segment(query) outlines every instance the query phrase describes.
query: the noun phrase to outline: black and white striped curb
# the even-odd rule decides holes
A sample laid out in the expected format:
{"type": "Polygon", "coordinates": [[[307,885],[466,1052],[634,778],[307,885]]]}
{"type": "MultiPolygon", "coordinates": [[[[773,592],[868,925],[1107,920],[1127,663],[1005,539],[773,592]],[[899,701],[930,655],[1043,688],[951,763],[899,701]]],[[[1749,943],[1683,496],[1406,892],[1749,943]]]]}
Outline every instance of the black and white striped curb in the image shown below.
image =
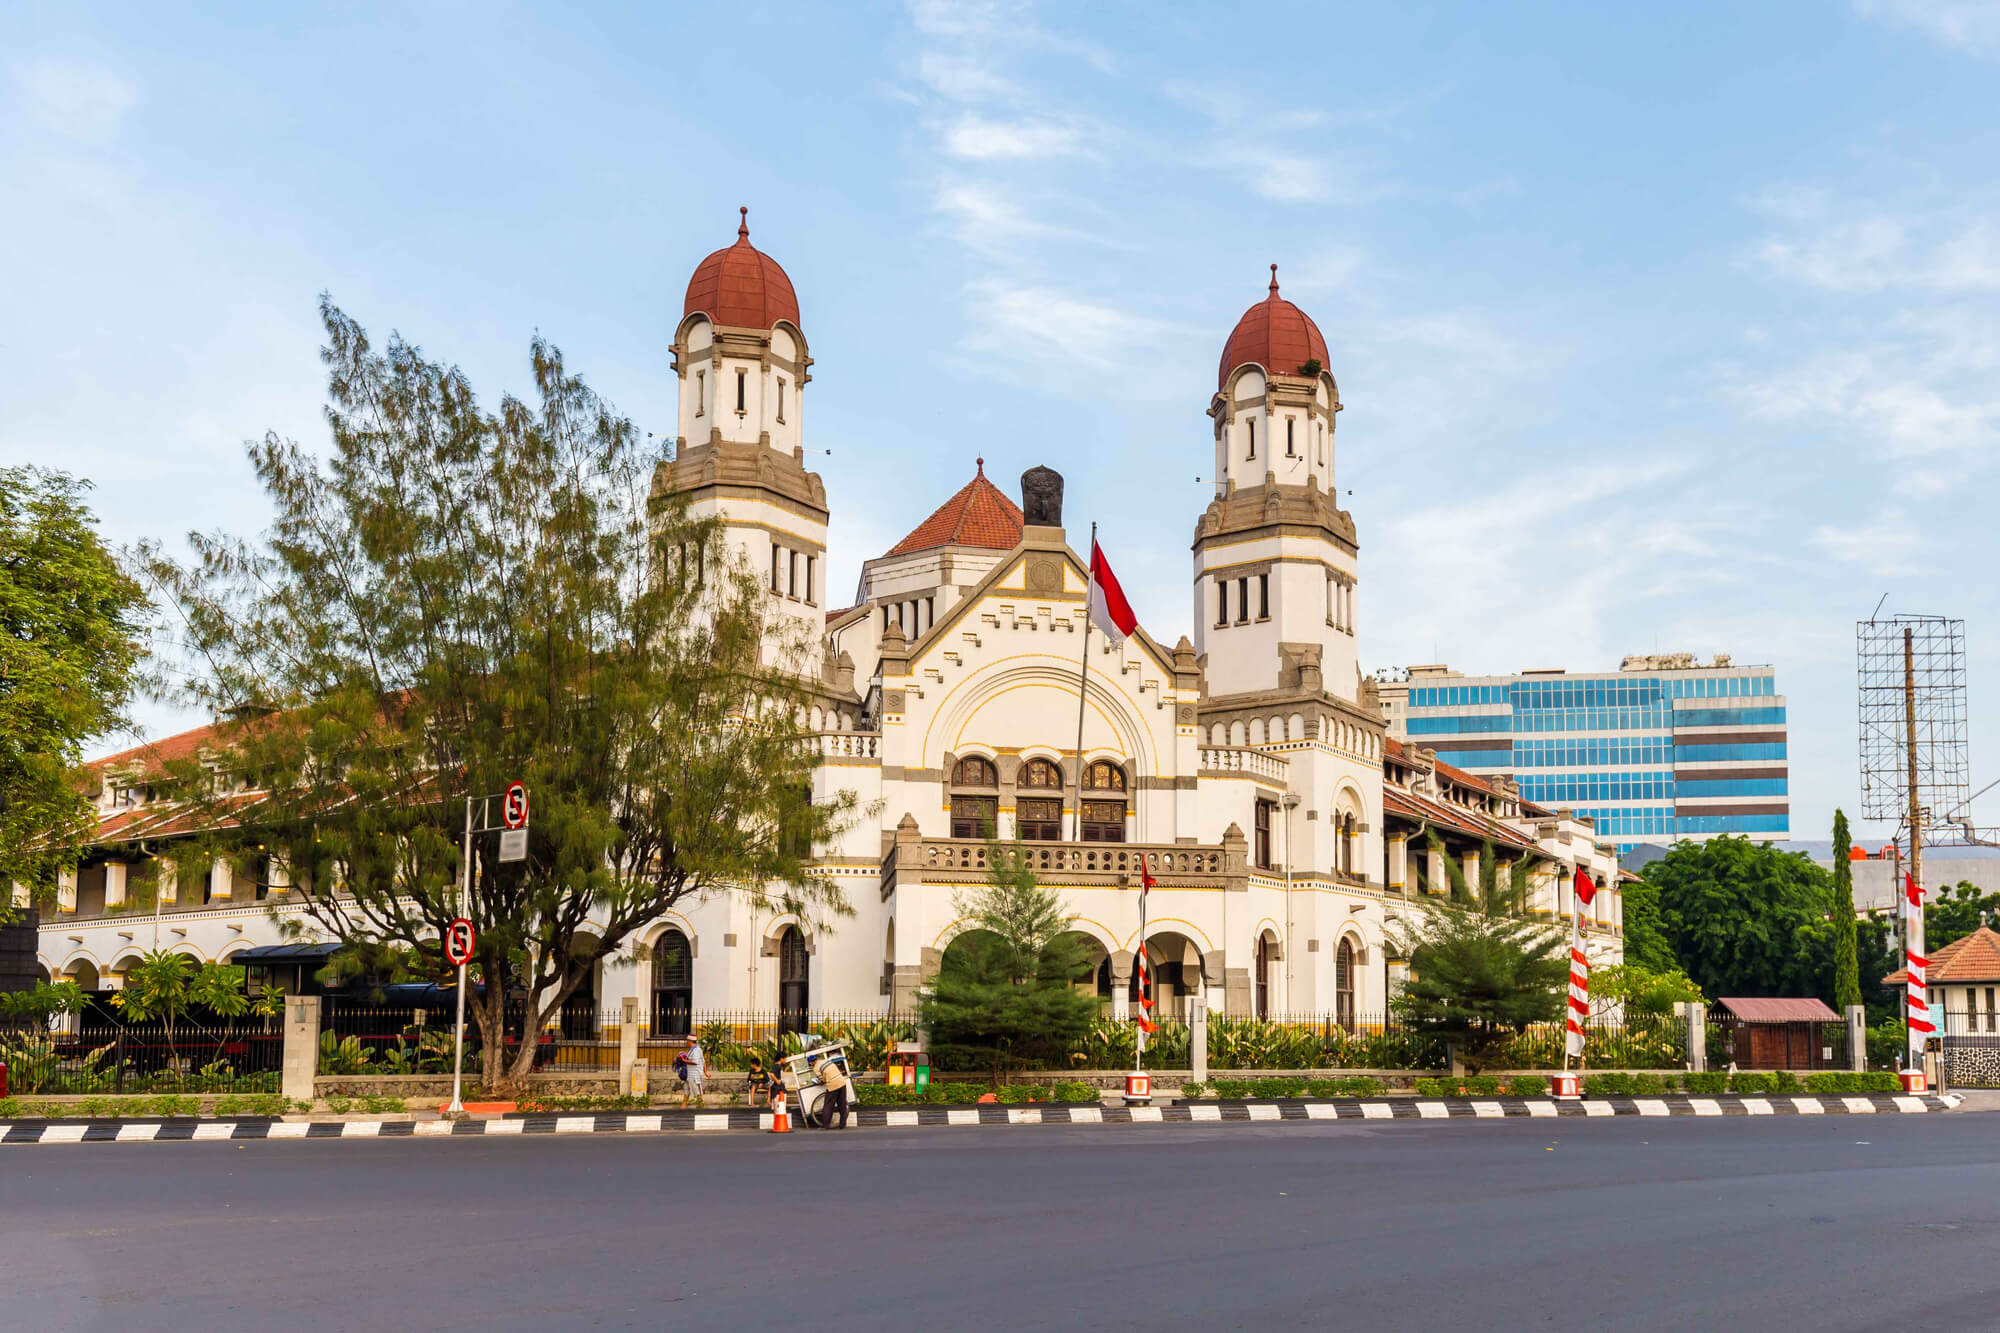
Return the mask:
{"type": "MultiPolygon", "coordinates": [[[[1944,1112],[1957,1105],[1957,1097],[1876,1094],[1849,1096],[1700,1097],[1553,1099],[1351,1100],[1216,1102],[1137,1107],[1060,1104],[856,1108],[858,1128],[881,1128],[1069,1124],[1182,1124],[1329,1121],[1640,1117],[1703,1117],[1944,1112]]],[[[13,1122],[0,1135],[0,1144],[440,1137],[768,1130],[768,1111],[743,1110],[534,1115],[482,1120],[297,1121],[265,1119],[133,1121],[104,1120],[13,1122]]]]}

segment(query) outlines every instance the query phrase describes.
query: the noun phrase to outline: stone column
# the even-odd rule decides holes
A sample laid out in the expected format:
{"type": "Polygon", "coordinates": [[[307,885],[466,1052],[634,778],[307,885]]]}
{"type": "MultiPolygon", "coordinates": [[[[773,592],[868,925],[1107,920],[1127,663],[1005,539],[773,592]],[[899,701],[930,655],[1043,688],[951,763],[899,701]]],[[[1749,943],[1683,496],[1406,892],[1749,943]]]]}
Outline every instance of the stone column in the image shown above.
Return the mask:
{"type": "Polygon", "coordinates": [[[1687,1002],[1682,1007],[1686,1023],[1686,1059],[1690,1072],[1706,1072],[1705,1007],[1699,1003],[1687,1002]]]}
{"type": "Polygon", "coordinates": [[[636,996],[627,996],[621,1001],[619,1040],[620,1094],[633,1093],[633,1074],[638,1058],[640,1028],[639,1003],[636,996]]]}
{"type": "Polygon", "coordinates": [[[315,1098],[314,1081],[317,1071],[321,1018],[321,996],[288,996],[286,1000],[281,1091],[286,1098],[310,1103],[315,1098]]]}
{"type": "Polygon", "coordinates": [[[1406,892],[1410,889],[1409,874],[1408,837],[1399,837],[1391,840],[1388,866],[1389,884],[1385,887],[1393,892],[1406,892]]]}
{"type": "Polygon", "coordinates": [[[1187,1000],[1190,1031],[1190,1061],[1193,1081],[1204,1083],[1207,1079],[1207,1008],[1204,1000],[1197,996],[1187,1000]]]}
{"type": "Polygon", "coordinates": [[[177,903],[177,865],[172,859],[161,857],[154,862],[157,869],[156,880],[156,904],[161,906],[177,903]]]}
{"type": "Polygon", "coordinates": [[[104,899],[106,910],[121,906],[127,901],[128,885],[128,866],[122,862],[112,861],[105,864],[105,892],[104,899]]]}
{"type": "Polygon", "coordinates": [[[77,906],[77,872],[73,866],[58,870],[57,907],[59,912],[75,913],[77,906]]]}
{"type": "Polygon", "coordinates": [[[213,903],[225,903],[231,901],[233,894],[233,868],[226,857],[218,857],[211,862],[208,871],[208,902],[213,903]]]}
{"type": "Polygon", "coordinates": [[[1130,951],[1119,951],[1110,955],[1111,989],[1111,1019],[1116,1022],[1129,1021],[1130,1015],[1129,987],[1132,979],[1134,956],[1130,951]]]}
{"type": "Polygon", "coordinates": [[[1867,1068],[1866,1027],[1866,1012],[1863,1006],[1847,1006],[1845,1014],[1850,1069],[1854,1072],[1865,1072],[1867,1068]]]}

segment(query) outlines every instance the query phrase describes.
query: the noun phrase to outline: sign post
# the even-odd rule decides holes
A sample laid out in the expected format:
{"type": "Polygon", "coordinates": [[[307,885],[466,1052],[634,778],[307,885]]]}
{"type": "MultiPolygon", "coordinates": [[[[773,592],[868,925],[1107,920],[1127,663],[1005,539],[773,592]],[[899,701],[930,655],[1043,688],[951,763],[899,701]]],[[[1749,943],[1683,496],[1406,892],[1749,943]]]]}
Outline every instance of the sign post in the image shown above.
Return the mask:
{"type": "MultiPolygon", "coordinates": [[[[476,936],[470,913],[474,833],[490,831],[491,826],[486,824],[489,797],[467,797],[458,916],[446,926],[443,942],[446,959],[456,966],[456,1010],[452,1099],[445,1112],[449,1117],[463,1115],[462,1082],[468,966],[475,950],[476,936]],[[482,826],[475,829],[473,813],[474,800],[481,802],[482,826]]],[[[498,859],[503,862],[523,860],[526,856],[529,797],[523,782],[511,782],[502,796],[503,826],[498,859]]]]}

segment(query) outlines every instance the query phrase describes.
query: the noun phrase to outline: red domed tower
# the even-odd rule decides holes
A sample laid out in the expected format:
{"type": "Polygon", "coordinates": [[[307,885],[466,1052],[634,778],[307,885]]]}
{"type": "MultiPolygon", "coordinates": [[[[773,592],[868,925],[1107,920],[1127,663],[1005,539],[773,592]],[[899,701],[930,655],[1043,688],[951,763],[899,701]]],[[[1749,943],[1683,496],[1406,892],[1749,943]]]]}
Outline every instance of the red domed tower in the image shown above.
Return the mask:
{"type": "Polygon", "coordinates": [[[679,387],[677,460],[660,468],[654,488],[686,495],[694,516],[720,516],[730,543],[739,549],[772,598],[774,628],[817,644],[823,628],[827,512],[823,482],[803,465],[803,398],[811,364],[792,281],[778,262],[751,244],[744,207],[734,243],[707,255],[692,272],[672,351],[679,387]]]}
{"type": "Polygon", "coordinates": [[[1280,295],[1275,264],[1266,297],[1245,311],[1226,340],[1209,412],[1213,424],[1215,497],[1197,525],[1194,547],[1197,650],[1208,653],[1208,685],[1212,698],[1306,688],[1350,701],[1358,697],[1354,631],[1356,548],[1353,520],[1334,501],[1334,422],[1341,405],[1325,338],[1310,316],[1280,295]]]}

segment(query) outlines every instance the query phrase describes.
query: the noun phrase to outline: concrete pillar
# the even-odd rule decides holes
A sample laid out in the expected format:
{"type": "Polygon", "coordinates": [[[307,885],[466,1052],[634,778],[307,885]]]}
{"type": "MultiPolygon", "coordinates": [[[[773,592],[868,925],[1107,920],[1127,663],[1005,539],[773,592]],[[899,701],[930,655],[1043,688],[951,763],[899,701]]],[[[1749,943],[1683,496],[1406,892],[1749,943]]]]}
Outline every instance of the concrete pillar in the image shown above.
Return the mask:
{"type": "Polygon", "coordinates": [[[1690,1002],[1682,1006],[1686,1022],[1687,1036],[1686,1061],[1690,1072],[1706,1072],[1705,1007],[1698,1003],[1690,1002]]]}
{"type": "Polygon", "coordinates": [[[127,901],[128,887],[128,866],[122,862],[112,861],[105,864],[105,894],[104,899],[106,910],[121,906],[127,901]]]}
{"type": "Polygon", "coordinates": [[[178,894],[177,865],[172,859],[161,858],[154,863],[157,867],[156,890],[156,902],[162,906],[176,903],[178,894]]]}
{"type": "Polygon", "coordinates": [[[33,903],[31,891],[27,885],[15,880],[12,884],[11,902],[15,908],[29,908],[33,903]]]}
{"type": "Polygon", "coordinates": [[[74,867],[67,867],[58,870],[57,907],[60,912],[74,913],[77,908],[77,873],[74,867]]]}
{"type": "Polygon", "coordinates": [[[227,858],[219,857],[210,863],[208,871],[208,903],[225,903],[231,901],[233,894],[233,869],[227,858]]]}
{"type": "Polygon", "coordinates": [[[1190,1059],[1193,1081],[1204,1083],[1207,1079],[1207,1008],[1204,998],[1192,995],[1187,1001],[1190,1032],[1190,1059]]]}
{"type": "Polygon", "coordinates": [[[1850,1069],[1855,1072],[1865,1072],[1867,1068],[1866,1029],[1866,1007],[1855,1005],[1846,1007],[1845,1015],[1847,1030],[1847,1039],[1850,1069]]]}
{"type": "Polygon", "coordinates": [[[619,1059],[620,1076],[619,1085],[622,1092],[630,1093],[633,1087],[633,1071],[638,1059],[640,1024],[638,999],[634,996],[627,996],[621,1001],[619,1039],[620,1054],[619,1059]]]}
{"type": "Polygon", "coordinates": [[[270,893],[276,894],[288,891],[292,884],[288,865],[283,859],[273,856],[268,863],[268,886],[270,893]]]}
{"type": "Polygon", "coordinates": [[[1111,985],[1111,1019],[1116,1022],[1129,1021],[1130,1015],[1129,987],[1131,983],[1134,958],[1132,952],[1120,951],[1110,956],[1111,985]]]}
{"type": "Polygon", "coordinates": [[[1392,892],[1406,892],[1409,886],[1408,837],[1399,837],[1391,840],[1389,845],[1388,882],[1387,888],[1392,892]]]}
{"type": "Polygon", "coordinates": [[[321,1019],[321,996],[287,996],[285,1009],[283,1059],[281,1086],[282,1095],[291,1100],[310,1102],[314,1099],[314,1081],[317,1072],[321,1019]]]}

